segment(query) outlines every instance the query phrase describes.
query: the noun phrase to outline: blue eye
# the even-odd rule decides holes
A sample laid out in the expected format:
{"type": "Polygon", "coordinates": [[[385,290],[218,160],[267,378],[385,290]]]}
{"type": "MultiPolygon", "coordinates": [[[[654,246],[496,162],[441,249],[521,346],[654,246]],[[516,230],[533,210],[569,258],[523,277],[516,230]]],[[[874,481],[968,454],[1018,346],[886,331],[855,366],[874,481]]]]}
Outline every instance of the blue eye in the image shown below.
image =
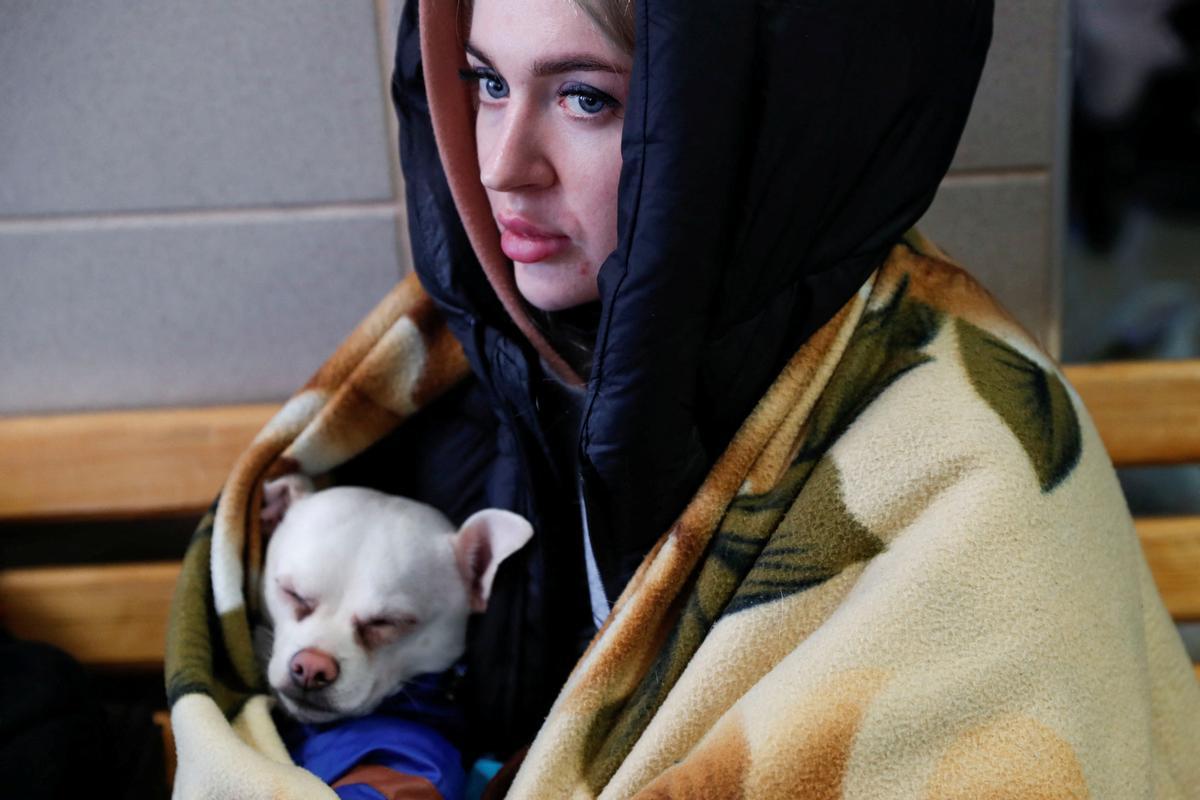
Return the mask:
{"type": "Polygon", "coordinates": [[[583,112],[587,114],[598,114],[608,106],[602,98],[581,94],[573,94],[568,96],[576,101],[576,106],[583,112]]]}
{"type": "Polygon", "coordinates": [[[500,78],[494,76],[482,79],[482,85],[489,96],[495,99],[500,99],[508,95],[508,88],[500,78]]]}
{"type": "Polygon", "coordinates": [[[591,87],[583,85],[573,85],[564,88],[559,92],[559,96],[567,101],[570,110],[581,116],[596,116],[609,109],[616,109],[621,105],[610,96],[591,87]]]}
{"type": "Polygon", "coordinates": [[[493,99],[502,99],[510,94],[506,84],[500,76],[492,70],[481,68],[461,69],[458,74],[464,81],[478,83],[477,88],[493,99]]]}

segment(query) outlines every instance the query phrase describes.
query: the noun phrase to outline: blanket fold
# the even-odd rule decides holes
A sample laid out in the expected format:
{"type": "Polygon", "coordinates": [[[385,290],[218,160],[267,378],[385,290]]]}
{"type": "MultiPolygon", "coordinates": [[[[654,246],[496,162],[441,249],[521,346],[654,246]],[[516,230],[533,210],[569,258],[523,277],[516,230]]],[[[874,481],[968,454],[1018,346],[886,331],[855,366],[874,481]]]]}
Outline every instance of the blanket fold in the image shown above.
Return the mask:
{"type": "MultiPolygon", "coordinates": [[[[841,311],[802,346],[766,393],[677,520],[646,557],[562,691],[510,789],[515,798],[884,797],[1200,797],[1200,687],[1149,575],[1107,455],[1077,396],[1038,347],[967,274],[913,231],[841,311]]],[[[189,548],[171,616],[166,679],[178,749],[177,797],[335,797],[326,785],[292,764],[273,724],[252,642],[263,550],[257,512],[263,478],[296,468],[317,477],[373,445],[468,374],[463,354],[414,278],[392,292],[260,434],[238,463],[189,548]]]]}

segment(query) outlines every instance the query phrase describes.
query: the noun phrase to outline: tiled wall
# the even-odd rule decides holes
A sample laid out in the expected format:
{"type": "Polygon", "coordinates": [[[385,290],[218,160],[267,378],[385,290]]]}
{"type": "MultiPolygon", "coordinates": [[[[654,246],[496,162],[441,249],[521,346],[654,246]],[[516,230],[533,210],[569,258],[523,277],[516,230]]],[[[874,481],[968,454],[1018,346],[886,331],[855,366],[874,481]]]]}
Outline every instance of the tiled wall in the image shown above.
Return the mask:
{"type": "MultiPolygon", "coordinates": [[[[205,0],[0,0],[0,335],[0,414],[278,400],[297,387],[409,265],[388,84],[400,0],[205,0]]],[[[1061,0],[999,0],[995,42],[977,105],[954,168],[924,226],[930,235],[977,270],[1033,330],[1053,345],[1057,323],[1057,176],[1052,167],[1059,128],[1060,66],[1064,58],[1061,0]]]]}
{"type": "Polygon", "coordinates": [[[973,110],[950,175],[920,227],[974,272],[1052,353],[1058,354],[1060,334],[1061,235],[1065,214],[1065,173],[1061,171],[1069,88],[1067,81],[1068,45],[1067,0],[996,0],[993,42],[973,110]]]}

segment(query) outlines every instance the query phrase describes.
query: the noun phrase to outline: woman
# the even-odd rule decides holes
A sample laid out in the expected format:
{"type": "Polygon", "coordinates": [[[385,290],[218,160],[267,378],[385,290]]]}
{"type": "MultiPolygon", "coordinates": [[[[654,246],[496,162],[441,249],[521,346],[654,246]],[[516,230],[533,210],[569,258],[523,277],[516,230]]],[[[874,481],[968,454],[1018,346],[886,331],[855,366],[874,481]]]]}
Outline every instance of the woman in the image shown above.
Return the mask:
{"type": "MultiPolygon", "coordinates": [[[[547,134],[521,97],[503,107],[527,115],[522,121],[489,99],[486,75],[478,84],[476,119],[458,82],[460,33],[471,7],[459,4],[454,20],[429,11],[445,64],[419,61],[415,7],[402,30],[395,91],[412,219],[414,259],[424,287],[439,302],[501,418],[501,473],[518,476],[489,501],[516,509],[555,534],[530,551],[526,575],[510,568],[501,577],[495,609],[480,626],[479,653],[505,652],[509,672],[487,671],[490,718],[515,721],[514,741],[532,732],[589,632],[577,586],[589,585],[593,620],[600,619],[656,539],[676,517],[731,437],[796,348],[840,308],[927,207],[953,154],[984,58],[991,23],[988,9],[971,5],[952,11],[929,3],[899,11],[803,8],[773,12],[782,26],[731,5],[671,17],[662,43],[655,48],[653,84],[626,97],[612,73],[592,72],[558,78],[599,82],[624,108],[606,110],[603,124],[573,122],[576,136],[563,121],[546,149],[577,138],[594,157],[543,191],[535,182],[571,158],[532,150],[547,134]],[[582,432],[558,385],[583,383],[528,308],[540,302],[536,273],[581,260],[603,298],[582,432]],[[515,205],[548,228],[577,217],[568,193],[587,193],[596,184],[593,240],[539,264],[509,266],[499,230],[515,205]],[[617,208],[627,232],[617,241],[610,193],[623,164],[625,182],[617,208]],[[427,83],[434,117],[444,115],[436,143],[424,114],[427,83]],[[577,572],[587,555],[597,566],[590,581],[577,572]],[[526,620],[503,619],[502,609],[520,609],[526,620]],[[524,168],[533,184],[507,183],[524,168]],[[621,163],[615,158],[620,129],[626,133],[621,163]],[[572,500],[583,498],[587,531],[572,500]],[[565,212],[541,208],[558,201],[565,212]],[[936,17],[938,33],[923,30],[936,17]]],[[[488,56],[519,34],[556,10],[582,27],[592,18],[553,1],[531,9],[509,5],[512,27],[493,29],[493,9],[476,2],[469,38],[488,56]]],[[[580,43],[592,54],[621,66],[634,64],[630,54],[594,31],[580,43]]],[[[516,74],[500,73],[521,92],[533,54],[517,50],[516,74]]],[[[484,63],[468,52],[464,59],[474,70],[484,63]]]]}
{"type": "MultiPolygon", "coordinates": [[[[973,281],[909,230],[929,205],[958,143],[990,39],[991,2],[958,0],[639,3],[636,8],[595,0],[423,0],[405,9],[394,84],[416,273],[441,314],[435,319],[411,286],[387,300],[266,431],[224,491],[213,538],[214,598],[223,643],[242,641],[236,572],[220,566],[243,548],[253,582],[255,531],[238,532],[262,474],[297,467],[426,499],[457,520],[485,504],[513,509],[534,523],[535,540],[498,572],[488,610],[472,631],[465,696],[480,749],[507,755],[535,738],[511,796],[1187,796],[1200,782],[1200,692],[1148,575],[1109,464],[1090,422],[1049,361],[973,281]],[[463,380],[441,333],[442,320],[463,348],[472,374],[463,380]]],[[[194,695],[229,685],[195,667],[168,664],[176,735],[197,740],[219,711],[194,695]]],[[[246,730],[265,719],[253,700],[216,705],[246,730]]],[[[238,659],[243,689],[253,693],[253,662],[238,659]]]]}
{"type": "MultiPolygon", "coordinates": [[[[1106,607],[1114,615],[1141,604],[1140,557],[1104,452],[1047,359],[986,295],[943,261],[893,249],[928,206],[953,156],[983,64],[992,19],[989,2],[639,4],[635,23],[619,4],[476,0],[454,18],[430,4],[422,14],[424,86],[417,84],[414,11],[405,22],[396,88],[418,273],[445,311],[517,447],[515,508],[541,522],[541,552],[504,576],[506,596],[484,619],[477,654],[507,643],[511,672],[495,671],[490,697],[517,697],[524,674],[558,687],[554,670],[574,657],[584,561],[593,619],[599,624],[663,531],[673,529],[646,566],[561,696],[514,789],[517,796],[687,791],[748,763],[732,780],[742,791],[771,784],[754,770],[777,754],[744,729],[788,730],[769,679],[813,696],[792,708],[794,718],[829,713],[821,691],[836,691],[842,704],[822,731],[790,734],[837,761],[829,730],[858,735],[862,771],[839,778],[877,785],[889,757],[899,786],[919,774],[970,795],[997,789],[961,752],[1004,764],[1004,750],[1031,741],[1062,756],[1057,768],[1008,757],[1006,779],[1057,791],[1082,786],[1101,796],[1142,782],[1167,797],[1200,781],[1177,739],[1139,740],[1116,720],[1153,712],[1141,692],[1192,678],[1158,600],[1150,600],[1127,661],[1111,652],[1134,634],[1121,623],[1088,623],[1089,602],[1056,584],[1121,577],[1130,594],[1106,607]],[[808,488],[789,487],[791,508],[836,517],[834,506],[806,497],[840,472],[841,500],[866,526],[859,541],[834,528],[821,533],[853,552],[825,562],[795,565],[814,598],[767,603],[753,585],[788,594],[787,575],[728,570],[736,540],[712,532],[754,524],[738,517],[756,497],[776,497],[788,474],[737,500],[717,490],[736,455],[754,427],[747,419],[763,395],[783,397],[780,374],[800,348],[829,333],[874,272],[876,285],[844,354],[821,400],[789,448],[808,488]],[[1048,644],[1099,624],[1108,643],[1088,679],[1125,680],[1131,692],[1107,710],[1108,739],[1057,716],[1081,691],[1059,672],[1079,669],[1089,646],[1048,644]],[[1084,504],[1122,521],[1090,542],[1113,551],[1111,563],[1086,569],[1061,559],[1060,547],[1094,523],[1084,504]],[[1047,386],[1038,430],[1026,431],[1006,389],[1031,379],[1047,386]],[[1044,631],[1005,634],[996,610],[1031,605],[1055,620],[1044,631]],[[758,663],[730,655],[790,629],[788,647],[758,663]],[[1173,654],[1134,681],[1139,652],[1161,637],[1173,654]],[[1129,765],[1106,766],[1110,747],[1132,748],[1157,777],[1129,765]],[[850,707],[876,713],[875,727],[840,727],[850,707]],[[450,82],[465,56],[473,109],[450,82]],[[889,317],[885,281],[912,281],[889,317]],[[815,629],[796,622],[837,597],[840,619],[825,608],[815,629]],[[997,693],[1004,711],[972,706],[976,692],[997,693]],[[1033,462],[1034,491],[1017,488],[1013,475],[1033,462]],[[590,358],[573,358],[572,342],[595,343],[590,358]],[[539,70],[539,62],[577,62],[576,69],[539,70]],[[816,643],[839,632],[867,643],[816,643]],[[970,543],[952,559],[938,556],[956,540],[970,543]],[[446,179],[455,203],[436,206],[425,198],[445,195],[446,179]],[[731,722],[741,706],[758,709],[753,719],[731,722]],[[851,376],[852,359],[881,362],[851,376]],[[801,652],[813,669],[786,670],[801,652]],[[714,601],[723,579],[741,587],[714,601]],[[432,120],[418,116],[427,86],[432,120]],[[576,479],[582,524],[572,520],[576,479]],[[718,495],[722,511],[699,523],[718,495]],[[669,552],[708,545],[705,556],[669,552]],[[823,408],[833,431],[818,437],[823,408]],[[1057,692],[1042,708],[1030,698],[1057,692]],[[1044,661],[1019,652],[1043,647],[1044,661]],[[962,605],[945,619],[944,602],[962,605]]],[[[786,551],[787,523],[775,521],[757,566],[786,551]]],[[[788,795],[816,792],[808,761],[797,758],[788,795]]],[[[1194,681],[1179,687],[1178,702],[1197,710],[1194,681]]],[[[1196,725],[1174,716],[1175,737],[1196,725]]]]}

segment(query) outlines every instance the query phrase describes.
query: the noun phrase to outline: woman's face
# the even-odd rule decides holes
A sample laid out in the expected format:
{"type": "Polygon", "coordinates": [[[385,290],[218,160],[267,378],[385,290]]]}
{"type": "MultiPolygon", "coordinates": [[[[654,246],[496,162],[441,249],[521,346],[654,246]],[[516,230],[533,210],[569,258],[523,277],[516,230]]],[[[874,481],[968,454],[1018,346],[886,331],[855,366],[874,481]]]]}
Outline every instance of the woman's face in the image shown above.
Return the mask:
{"type": "Polygon", "coordinates": [[[617,244],[617,192],[621,164],[620,141],[632,59],[596,29],[587,14],[569,0],[475,0],[467,46],[469,69],[463,77],[476,83],[477,105],[476,132],[480,172],[506,255],[513,260],[517,289],[534,306],[551,312],[598,299],[597,271],[617,244]]]}

